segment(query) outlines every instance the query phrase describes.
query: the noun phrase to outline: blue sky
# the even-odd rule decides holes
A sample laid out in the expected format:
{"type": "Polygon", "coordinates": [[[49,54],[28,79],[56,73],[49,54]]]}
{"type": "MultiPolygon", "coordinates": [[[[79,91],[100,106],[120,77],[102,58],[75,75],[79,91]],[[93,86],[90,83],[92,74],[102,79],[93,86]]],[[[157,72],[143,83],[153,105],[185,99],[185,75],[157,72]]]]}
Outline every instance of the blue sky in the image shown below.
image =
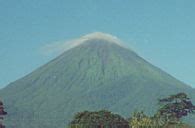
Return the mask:
{"type": "Polygon", "coordinates": [[[194,69],[195,61],[194,57],[195,53],[195,15],[194,0],[111,0],[0,0],[0,87],[3,87],[21,77],[27,74],[52,59],[56,55],[43,55],[40,49],[46,45],[76,38],[89,33],[98,31],[113,34],[127,43],[140,55],[155,65],[166,71],[180,80],[194,87],[195,87],[195,67],[194,69]]]}

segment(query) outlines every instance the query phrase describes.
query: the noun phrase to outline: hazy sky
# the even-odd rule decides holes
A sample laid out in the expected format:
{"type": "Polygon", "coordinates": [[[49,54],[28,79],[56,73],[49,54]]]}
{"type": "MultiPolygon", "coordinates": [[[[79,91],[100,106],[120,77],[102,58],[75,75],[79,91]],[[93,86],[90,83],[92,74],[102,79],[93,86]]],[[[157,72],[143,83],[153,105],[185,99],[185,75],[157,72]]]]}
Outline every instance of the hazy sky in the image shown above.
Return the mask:
{"type": "Polygon", "coordinates": [[[113,34],[127,43],[140,55],[155,65],[166,71],[172,75],[190,85],[195,87],[195,56],[195,7],[194,9],[195,1],[193,0],[0,0],[0,87],[3,87],[9,83],[27,74],[52,59],[54,55],[47,55],[43,54],[43,47],[52,44],[54,44],[79,37],[86,34],[97,31],[113,34]]]}

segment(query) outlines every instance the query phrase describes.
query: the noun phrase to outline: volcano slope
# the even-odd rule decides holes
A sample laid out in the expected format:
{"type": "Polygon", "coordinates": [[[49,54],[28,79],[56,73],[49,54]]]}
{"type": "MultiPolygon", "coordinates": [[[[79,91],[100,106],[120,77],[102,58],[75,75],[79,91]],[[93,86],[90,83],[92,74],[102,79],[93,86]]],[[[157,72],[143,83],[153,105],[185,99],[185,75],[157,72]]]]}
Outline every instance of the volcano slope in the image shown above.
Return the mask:
{"type": "MultiPolygon", "coordinates": [[[[185,92],[192,98],[193,102],[195,98],[195,91],[189,86],[181,82],[148,62],[139,56],[133,51],[121,45],[113,38],[103,34],[99,37],[94,35],[90,36],[81,43],[70,49],[48,63],[39,68],[28,75],[10,84],[0,91],[0,97],[4,100],[6,107],[6,111],[9,113],[6,119],[6,124],[7,128],[52,128],[56,127],[60,128],[64,128],[76,112],[87,110],[93,110],[108,109],[114,112],[122,115],[128,118],[132,112],[136,110],[143,110],[149,114],[153,114],[158,107],[157,100],[165,96],[179,92],[185,92]]],[[[194,117],[190,117],[191,120],[195,119],[194,117]]]]}

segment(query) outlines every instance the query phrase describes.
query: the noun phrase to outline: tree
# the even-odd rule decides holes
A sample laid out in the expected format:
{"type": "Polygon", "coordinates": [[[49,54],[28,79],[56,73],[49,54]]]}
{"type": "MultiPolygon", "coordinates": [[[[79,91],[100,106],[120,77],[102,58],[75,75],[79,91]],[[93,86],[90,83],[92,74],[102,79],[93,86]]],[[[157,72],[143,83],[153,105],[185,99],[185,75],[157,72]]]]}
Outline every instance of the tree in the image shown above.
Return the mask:
{"type": "Polygon", "coordinates": [[[146,114],[145,115],[143,111],[139,112],[134,112],[133,116],[130,118],[129,125],[133,128],[142,128],[140,127],[147,128],[155,126],[152,124],[154,124],[152,118],[148,117],[146,114]]]}
{"type": "Polygon", "coordinates": [[[4,111],[3,103],[0,99],[0,128],[5,128],[5,125],[4,127],[2,123],[3,119],[3,116],[7,114],[8,113],[4,111]]]}
{"type": "Polygon", "coordinates": [[[179,94],[171,95],[170,96],[159,100],[159,103],[163,106],[158,110],[158,114],[165,123],[175,123],[175,124],[179,123],[181,118],[188,115],[190,113],[194,113],[195,107],[190,100],[190,98],[186,95],[188,94],[182,93],[177,93],[179,94]]]}
{"type": "Polygon", "coordinates": [[[69,125],[70,128],[129,128],[128,121],[127,121],[122,117],[120,115],[114,114],[109,111],[105,110],[101,110],[101,111],[90,112],[88,111],[80,112],[75,115],[74,118],[69,125]]]}

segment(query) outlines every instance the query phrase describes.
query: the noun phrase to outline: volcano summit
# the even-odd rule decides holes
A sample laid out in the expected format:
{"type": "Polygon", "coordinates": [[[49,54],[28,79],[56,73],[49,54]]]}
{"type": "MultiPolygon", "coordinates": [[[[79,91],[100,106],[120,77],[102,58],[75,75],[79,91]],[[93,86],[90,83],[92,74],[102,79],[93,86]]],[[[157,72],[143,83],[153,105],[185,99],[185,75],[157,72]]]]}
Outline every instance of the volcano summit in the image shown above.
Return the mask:
{"type": "Polygon", "coordinates": [[[192,88],[151,64],[138,55],[133,51],[123,46],[123,45],[119,39],[108,34],[100,33],[92,33],[75,40],[71,48],[67,50],[59,56],[26,76],[10,84],[5,88],[0,91],[0,95],[4,101],[9,114],[7,117],[7,128],[54,128],[52,127],[64,128],[76,112],[87,110],[92,110],[107,109],[127,117],[135,110],[143,110],[150,114],[154,113],[158,107],[157,100],[162,97],[179,92],[185,92],[191,96],[192,100],[195,100],[195,92],[192,88]]]}

